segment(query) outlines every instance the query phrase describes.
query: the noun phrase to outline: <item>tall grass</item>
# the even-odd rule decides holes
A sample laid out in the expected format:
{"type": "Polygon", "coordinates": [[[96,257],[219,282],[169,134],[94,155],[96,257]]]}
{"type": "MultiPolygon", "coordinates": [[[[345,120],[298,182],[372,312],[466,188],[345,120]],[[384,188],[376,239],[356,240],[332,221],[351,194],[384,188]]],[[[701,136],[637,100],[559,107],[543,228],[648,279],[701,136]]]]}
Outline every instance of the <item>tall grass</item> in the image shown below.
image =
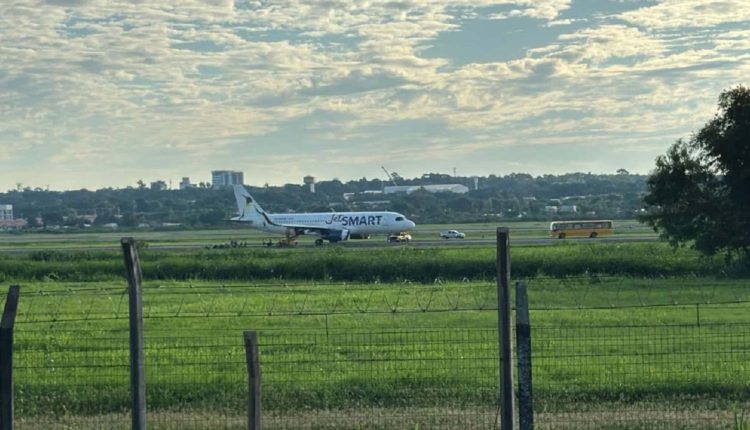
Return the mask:
{"type": "MultiPolygon", "coordinates": [[[[493,279],[496,273],[495,247],[354,249],[342,247],[333,247],[326,249],[309,248],[274,250],[242,249],[169,252],[144,249],[141,253],[144,274],[147,279],[174,280],[206,279],[219,280],[245,280],[280,279],[382,282],[401,281],[432,282],[436,279],[452,280],[469,279],[493,279]]],[[[730,266],[719,256],[708,259],[689,249],[673,249],[665,244],[642,244],[565,244],[543,247],[517,247],[512,249],[512,270],[515,277],[553,276],[560,277],[594,274],[648,277],[667,276],[743,275],[748,273],[747,267],[740,265],[730,266]]],[[[29,280],[76,281],[107,280],[121,278],[123,271],[122,256],[116,251],[36,251],[26,254],[0,255],[0,282],[29,280]]]]}

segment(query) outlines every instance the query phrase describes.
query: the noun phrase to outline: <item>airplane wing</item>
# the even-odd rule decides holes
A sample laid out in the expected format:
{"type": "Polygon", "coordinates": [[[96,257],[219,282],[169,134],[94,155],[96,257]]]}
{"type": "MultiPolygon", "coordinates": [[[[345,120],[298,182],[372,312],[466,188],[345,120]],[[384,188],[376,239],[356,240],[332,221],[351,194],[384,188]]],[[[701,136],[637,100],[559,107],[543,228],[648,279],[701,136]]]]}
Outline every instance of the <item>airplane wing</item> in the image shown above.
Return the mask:
{"type": "Polygon", "coordinates": [[[349,234],[349,230],[343,229],[320,227],[299,224],[274,222],[267,214],[262,213],[264,219],[267,224],[294,230],[295,235],[318,235],[325,238],[335,238],[343,240],[348,239],[349,234]]]}
{"type": "Polygon", "coordinates": [[[273,225],[279,226],[291,229],[295,229],[294,230],[296,234],[314,235],[327,236],[334,234],[339,234],[343,232],[349,232],[345,229],[328,228],[322,227],[318,227],[306,225],[299,225],[283,223],[274,223],[273,225]]]}

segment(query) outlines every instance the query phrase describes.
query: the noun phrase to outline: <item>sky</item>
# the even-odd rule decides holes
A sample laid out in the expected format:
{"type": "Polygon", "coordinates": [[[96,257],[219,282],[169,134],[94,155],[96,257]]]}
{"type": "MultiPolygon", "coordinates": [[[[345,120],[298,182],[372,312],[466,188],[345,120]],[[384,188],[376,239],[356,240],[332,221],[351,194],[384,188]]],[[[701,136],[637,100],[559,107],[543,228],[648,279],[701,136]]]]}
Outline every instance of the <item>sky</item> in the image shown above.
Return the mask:
{"type": "Polygon", "coordinates": [[[745,0],[251,0],[3,0],[0,4],[0,191],[28,185],[56,190],[134,186],[138,180],[178,182],[185,175],[194,183],[210,181],[210,170],[241,170],[250,185],[298,183],[309,173],[320,180],[386,177],[380,166],[408,178],[430,172],[482,176],[521,172],[535,175],[574,172],[613,173],[620,167],[634,173],[649,173],[656,159],[678,138],[687,138],[714,116],[721,91],[750,81],[750,8],[745,0]]]}

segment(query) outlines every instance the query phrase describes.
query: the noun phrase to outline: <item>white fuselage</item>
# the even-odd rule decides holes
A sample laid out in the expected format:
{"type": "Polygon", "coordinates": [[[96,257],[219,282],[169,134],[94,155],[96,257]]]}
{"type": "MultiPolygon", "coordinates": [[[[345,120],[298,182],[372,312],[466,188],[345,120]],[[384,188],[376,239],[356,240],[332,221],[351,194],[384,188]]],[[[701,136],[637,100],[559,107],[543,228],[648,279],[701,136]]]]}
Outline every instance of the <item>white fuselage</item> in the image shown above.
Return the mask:
{"type": "Polygon", "coordinates": [[[395,212],[377,211],[362,212],[275,214],[270,214],[264,211],[246,190],[240,185],[235,185],[234,190],[239,216],[232,218],[232,221],[248,223],[251,227],[264,231],[277,234],[282,234],[287,237],[287,241],[300,235],[314,234],[321,236],[315,243],[324,240],[334,243],[354,237],[364,237],[374,234],[392,234],[410,230],[415,227],[415,223],[409,220],[403,215],[395,212]]]}
{"type": "Polygon", "coordinates": [[[318,229],[345,230],[352,234],[368,235],[373,234],[390,234],[409,230],[414,228],[414,223],[400,214],[393,212],[342,212],[338,213],[312,213],[290,214],[266,214],[272,223],[264,222],[259,226],[257,222],[253,226],[267,232],[282,234],[288,234],[290,229],[287,225],[303,226],[318,229]]]}

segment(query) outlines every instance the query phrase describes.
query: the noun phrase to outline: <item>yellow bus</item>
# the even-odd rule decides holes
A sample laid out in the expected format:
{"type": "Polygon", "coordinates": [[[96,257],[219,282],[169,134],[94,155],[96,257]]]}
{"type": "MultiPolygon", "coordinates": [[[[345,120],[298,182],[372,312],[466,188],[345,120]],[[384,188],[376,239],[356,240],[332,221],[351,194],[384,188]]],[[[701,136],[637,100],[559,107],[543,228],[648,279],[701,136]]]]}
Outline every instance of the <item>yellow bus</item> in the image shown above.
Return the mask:
{"type": "Polygon", "coordinates": [[[552,238],[564,239],[568,237],[584,237],[595,238],[602,236],[612,235],[614,231],[614,226],[612,220],[582,220],[578,221],[555,221],[550,224],[550,234],[552,238]]]}

